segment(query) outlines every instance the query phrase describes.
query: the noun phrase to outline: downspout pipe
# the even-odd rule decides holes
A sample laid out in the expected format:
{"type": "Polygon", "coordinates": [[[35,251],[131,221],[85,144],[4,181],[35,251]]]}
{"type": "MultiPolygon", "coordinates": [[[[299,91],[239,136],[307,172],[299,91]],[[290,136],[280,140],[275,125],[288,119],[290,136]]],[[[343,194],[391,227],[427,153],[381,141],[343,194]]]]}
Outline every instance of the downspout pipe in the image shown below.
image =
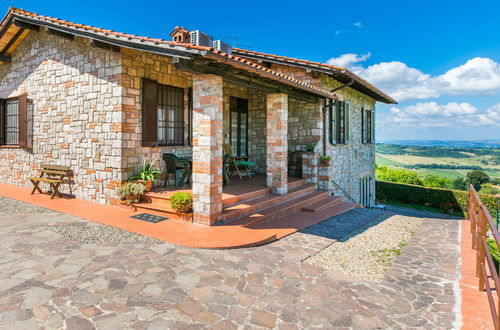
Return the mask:
{"type": "MultiPolygon", "coordinates": [[[[326,157],[327,133],[327,111],[329,108],[334,106],[337,101],[337,99],[333,100],[333,99],[324,98],[323,107],[323,149],[322,153],[324,157],[325,155],[326,157]]],[[[354,79],[351,78],[350,81],[338,87],[331,90],[329,91],[332,92],[336,92],[342,89],[350,86],[354,83],[354,79]]]]}

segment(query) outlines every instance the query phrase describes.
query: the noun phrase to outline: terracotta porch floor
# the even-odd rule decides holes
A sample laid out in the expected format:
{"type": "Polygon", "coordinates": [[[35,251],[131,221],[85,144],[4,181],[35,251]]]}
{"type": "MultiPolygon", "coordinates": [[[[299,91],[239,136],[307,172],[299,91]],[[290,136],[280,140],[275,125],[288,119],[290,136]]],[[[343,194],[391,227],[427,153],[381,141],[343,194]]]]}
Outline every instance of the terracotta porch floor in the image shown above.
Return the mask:
{"type": "MultiPolygon", "coordinates": [[[[181,220],[170,219],[154,224],[129,218],[131,216],[142,212],[135,212],[128,208],[99,204],[79,199],[66,197],[51,199],[49,195],[43,194],[30,195],[31,189],[14,185],[0,184],[0,196],[6,197],[32,204],[87,220],[119,228],[128,231],[148,236],[177,245],[196,248],[219,249],[246,247],[264,244],[284,237],[329,218],[331,215],[324,211],[320,212],[310,213],[305,216],[299,213],[268,223],[260,228],[256,227],[251,229],[240,226],[219,226],[211,227],[189,223],[181,220]]],[[[162,215],[149,210],[147,213],[162,215]]]]}

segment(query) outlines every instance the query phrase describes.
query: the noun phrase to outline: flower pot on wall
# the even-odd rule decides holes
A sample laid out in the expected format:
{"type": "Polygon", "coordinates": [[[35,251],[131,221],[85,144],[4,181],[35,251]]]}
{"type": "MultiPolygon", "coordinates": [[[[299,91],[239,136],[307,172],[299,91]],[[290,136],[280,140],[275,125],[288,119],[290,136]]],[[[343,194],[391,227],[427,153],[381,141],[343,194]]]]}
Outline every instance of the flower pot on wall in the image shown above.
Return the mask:
{"type": "Polygon", "coordinates": [[[330,160],[321,160],[321,164],[324,166],[329,166],[330,164],[330,160]]]}

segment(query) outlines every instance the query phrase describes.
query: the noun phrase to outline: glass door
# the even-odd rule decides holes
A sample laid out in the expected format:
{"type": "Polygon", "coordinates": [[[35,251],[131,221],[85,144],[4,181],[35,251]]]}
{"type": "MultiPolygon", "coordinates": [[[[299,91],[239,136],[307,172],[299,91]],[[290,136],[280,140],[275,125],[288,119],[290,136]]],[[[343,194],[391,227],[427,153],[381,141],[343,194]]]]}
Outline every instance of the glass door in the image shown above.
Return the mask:
{"type": "Polygon", "coordinates": [[[232,149],[234,156],[239,157],[248,157],[248,100],[234,97],[230,97],[230,117],[231,127],[230,138],[232,149]]]}

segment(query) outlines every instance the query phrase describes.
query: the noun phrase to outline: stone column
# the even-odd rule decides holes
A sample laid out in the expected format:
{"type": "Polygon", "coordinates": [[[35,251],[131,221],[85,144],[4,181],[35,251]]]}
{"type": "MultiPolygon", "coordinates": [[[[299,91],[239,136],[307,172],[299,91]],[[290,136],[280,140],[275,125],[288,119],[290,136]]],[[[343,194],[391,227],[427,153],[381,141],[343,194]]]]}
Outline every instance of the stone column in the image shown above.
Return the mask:
{"type": "Polygon", "coordinates": [[[207,74],[205,75],[193,75],[193,171],[192,182],[193,204],[193,222],[206,225],[213,225],[222,219],[222,154],[223,132],[223,79],[219,76],[207,74]]]}
{"type": "Polygon", "coordinates": [[[267,111],[266,115],[267,133],[266,141],[267,149],[267,186],[272,189],[272,193],[277,194],[287,194],[287,175],[288,139],[288,95],[283,93],[267,94],[267,111]]]}

